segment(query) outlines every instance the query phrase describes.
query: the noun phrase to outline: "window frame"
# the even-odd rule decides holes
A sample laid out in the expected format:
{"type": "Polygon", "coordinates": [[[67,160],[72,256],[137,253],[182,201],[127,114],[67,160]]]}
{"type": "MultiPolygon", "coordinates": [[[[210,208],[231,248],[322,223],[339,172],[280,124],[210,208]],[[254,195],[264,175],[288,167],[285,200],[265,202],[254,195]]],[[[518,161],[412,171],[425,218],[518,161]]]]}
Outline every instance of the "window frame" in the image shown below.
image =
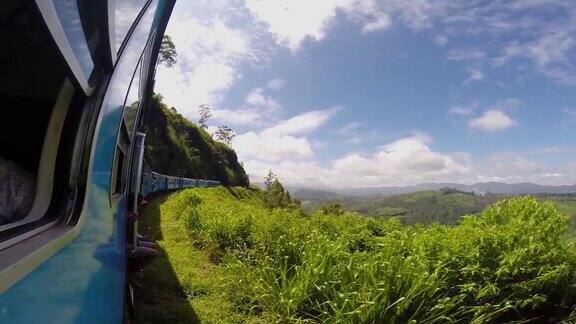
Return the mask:
{"type": "Polygon", "coordinates": [[[116,1],[124,1],[122,0],[105,0],[107,5],[108,31],[110,54],[111,60],[113,65],[115,65],[119,56],[120,56],[126,45],[126,40],[129,39],[132,32],[138,22],[139,22],[153,0],[147,0],[140,9],[140,10],[131,23],[119,47],[117,47],[116,36],[116,22],[115,15],[116,1]]]}
{"type": "MultiPolygon", "coordinates": [[[[40,12],[42,17],[60,52],[66,61],[76,80],[86,95],[90,96],[94,89],[89,83],[90,76],[85,76],[78,60],[67,37],[63,27],[58,16],[56,9],[52,0],[34,0],[40,12]]],[[[86,36],[84,34],[84,40],[87,44],[86,36]]],[[[93,57],[91,62],[95,65],[93,57]]],[[[93,69],[91,74],[94,74],[94,67],[93,69]]]]}

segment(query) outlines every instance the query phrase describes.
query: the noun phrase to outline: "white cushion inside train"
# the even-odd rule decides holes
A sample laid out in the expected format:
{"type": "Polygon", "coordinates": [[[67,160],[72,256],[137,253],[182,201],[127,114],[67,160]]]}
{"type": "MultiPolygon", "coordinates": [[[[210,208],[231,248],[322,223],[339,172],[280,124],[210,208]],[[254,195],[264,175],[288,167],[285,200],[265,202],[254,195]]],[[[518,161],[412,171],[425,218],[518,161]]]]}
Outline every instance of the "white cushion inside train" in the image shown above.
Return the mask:
{"type": "MultiPolygon", "coordinates": [[[[34,197],[29,211],[22,219],[9,223],[0,226],[0,231],[38,220],[44,216],[48,209],[52,197],[53,181],[59,143],[66,116],[74,93],[74,88],[69,80],[65,80],[55,103],[44,138],[37,175],[35,190],[34,197]]],[[[26,209],[28,206],[20,206],[19,208],[26,209]]],[[[25,184],[28,188],[34,186],[25,184]]],[[[6,201],[0,201],[1,205],[6,201]]],[[[28,182],[34,180],[24,180],[28,182]]]]}

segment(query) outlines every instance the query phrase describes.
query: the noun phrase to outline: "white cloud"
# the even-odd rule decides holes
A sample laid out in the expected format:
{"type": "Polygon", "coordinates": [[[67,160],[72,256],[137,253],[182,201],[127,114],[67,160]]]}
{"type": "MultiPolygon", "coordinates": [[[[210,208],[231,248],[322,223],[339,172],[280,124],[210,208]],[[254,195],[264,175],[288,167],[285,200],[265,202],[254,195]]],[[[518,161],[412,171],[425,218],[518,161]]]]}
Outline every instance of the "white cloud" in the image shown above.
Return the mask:
{"type": "Polygon", "coordinates": [[[476,49],[453,49],[448,52],[446,59],[448,61],[475,61],[485,59],[486,55],[483,51],[476,49]]]}
{"type": "Polygon", "coordinates": [[[172,69],[159,64],[157,69],[155,90],[163,95],[168,105],[176,107],[181,113],[193,119],[197,118],[197,109],[200,104],[207,104],[211,106],[218,106],[227,90],[232,86],[239,76],[237,65],[241,62],[255,60],[255,55],[250,48],[250,37],[243,29],[230,27],[224,20],[218,17],[201,19],[192,15],[183,2],[178,4],[167,28],[166,34],[170,35],[176,47],[178,55],[178,62],[172,69]]]}
{"type": "Polygon", "coordinates": [[[380,30],[385,29],[391,24],[391,20],[388,15],[383,14],[378,16],[375,20],[368,22],[362,27],[362,32],[367,33],[372,32],[380,30]]]}
{"type": "Polygon", "coordinates": [[[212,111],[212,120],[224,125],[233,126],[245,126],[249,125],[256,126],[261,125],[263,117],[260,112],[248,109],[241,108],[239,109],[216,109],[212,111]]]}
{"type": "Polygon", "coordinates": [[[571,164],[557,166],[547,165],[541,162],[537,162],[531,159],[554,154],[573,154],[573,150],[555,147],[550,147],[546,148],[536,149],[526,152],[502,152],[491,155],[477,164],[475,172],[477,181],[495,181],[511,183],[526,182],[531,182],[550,185],[569,184],[573,184],[576,180],[571,164]]]}
{"type": "Polygon", "coordinates": [[[348,19],[360,25],[362,32],[367,33],[387,29],[391,24],[393,15],[413,30],[420,30],[430,26],[432,17],[440,14],[444,6],[443,2],[417,1],[393,1],[359,0],[312,1],[302,0],[280,0],[274,1],[246,0],[246,6],[256,20],[264,23],[273,35],[277,43],[287,47],[293,51],[297,51],[305,40],[311,40],[320,41],[324,39],[339,12],[344,14],[348,19]]]}
{"type": "Polygon", "coordinates": [[[269,83],[266,84],[266,88],[270,90],[276,91],[282,89],[285,85],[286,84],[285,80],[281,79],[273,79],[267,82],[269,83]]]}
{"type": "Polygon", "coordinates": [[[477,68],[469,67],[466,70],[469,75],[469,77],[462,83],[465,84],[466,84],[473,81],[479,81],[484,79],[484,75],[483,71],[477,68]]]}
{"type": "MultiPolygon", "coordinates": [[[[248,132],[237,136],[233,140],[232,145],[237,152],[241,160],[246,161],[255,160],[276,162],[284,160],[296,160],[310,158],[314,156],[314,152],[308,139],[304,137],[298,137],[287,135],[272,136],[260,133],[248,132]]],[[[256,170],[248,170],[251,172],[256,170]]]]}
{"type": "Polygon", "coordinates": [[[450,175],[469,172],[469,168],[465,160],[433,151],[429,146],[431,140],[428,136],[416,135],[411,137],[403,138],[385,145],[377,152],[369,157],[354,153],[336,161],[334,165],[334,170],[340,173],[352,172],[354,176],[359,178],[371,185],[390,183],[407,183],[424,181],[450,175]]]}
{"type": "Polygon", "coordinates": [[[357,122],[350,122],[352,123],[348,123],[336,131],[336,133],[344,137],[344,141],[349,144],[357,145],[361,143],[362,139],[359,133],[360,131],[361,124],[357,122]]]}
{"type": "Polygon", "coordinates": [[[289,159],[274,163],[253,159],[245,164],[249,171],[252,180],[257,182],[262,180],[267,170],[273,170],[285,184],[295,185],[325,187],[360,187],[402,185],[428,181],[439,181],[447,178],[454,179],[465,176],[471,169],[470,159],[465,153],[445,154],[433,151],[429,145],[431,140],[427,135],[417,134],[410,137],[402,138],[381,147],[375,153],[368,155],[357,153],[352,153],[335,160],[324,166],[310,159],[297,160],[289,159]]]}
{"type": "Polygon", "coordinates": [[[428,1],[424,0],[416,1],[411,1],[395,0],[397,1],[384,2],[384,8],[397,13],[401,21],[409,27],[415,30],[420,30],[431,27],[433,19],[446,13],[447,2],[438,0],[434,1],[428,1]]]}
{"type": "Polygon", "coordinates": [[[450,114],[463,115],[470,115],[478,108],[478,104],[475,102],[469,105],[456,105],[450,108],[449,112],[450,114]]]}
{"type": "Polygon", "coordinates": [[[535,72],[550,78],[561,84],[576,85],[576,70],[574,62],[576,47],[576,11],[572,1],[554,0],[537,0],[535,1],[499,1],[469,6],[463,2],[452,2],[447,5],[447,9],[441,17],[435,21],[435,27],[451,38],[465,37],[474,49],[454,48],[448,54],[446,61],[477,61],[490,60],[496,68],[505,65],[523,64],[525,62],[516,62],[518,58],[533,62],[535,72]],[[554,12],[554,17],[550,16],[546,13],[554,12]]]}
{"type": "Polygon", "coordinates": [[[503,112],[498,110],[488,110],[483,113],[483,115],[470,121],[469,124],[469,128],[491,132],[496,132],[504,130],[517,125],[517,122],[512,119],[507,115],[503,112]]]}
{"type": "Polygon", "coordinates": [[[521,43],[515,41],[507,45],[502,51],[502,55],[494,60],[495,65],[500,65],[516,57],[524,57],[532,59],[538,67],[542,68],[553,63],[564,63],[568,62],[568,53],[576,44],[572,35],[568,32],[564,30],[559,30],[545,35],[529,43],[521,43]]]}
{"type": "Polygon", "coordinates": [[[299,0],[293,1],[283,0],[271,1],[247,0],[246,5],[249,10],[256,19],[265,23],[269,26],[269,30],[274,36],[279,44],[283,44],[293,50],[297,50],[304,39],[309,38],[317,40],[322,40],[325,36],[325,29],[328,22],[334,18],[336,14],[336,10],[339,5],[338,1],[313,1],[299,0]]]}
{"type": "Polygon", "coordinates": [[[576,85],[576,70],[574,67],[574,56],[576,48],[576,39],[574,36],[576,32],[576,11],[573,7],[566,10],[567,19],[560,19],[548,21],[535,21],[527,23],[522,27],[523,31],[534,35],[527,40],[522,40],[516,39],[503,46],[500,50],[500,55],[496,57],[492,60],[494,66],[499,66],[511,62],[515,59],[522,58],[532,61],[536,71],[548,77],[561,84],[576,85]]]}
{"type": "Polygon", "coordinates": [[[564,107],[563,110],[563,112],[567,115],[571,116],[572,117],[576,117],[576,109],[572,109],[568,107],[564,107]]]}
{"type": "Polygon", "coordinates": [[[280,104],[277,101],[267,94],[266,89],[270,89],[271,83],[273,88],[278,89],[284,84],[282,80],[282,85],[279,85],[279,80],[272,80],[266,84],[266,88],[255,88],[246,95],[242,107],[233,109],[225,109],[221,108],[212,110],[212,120],[229,125],[242,126],[250,126],[254,127],[261,126],[266,123],[273,122],[279,114],[282,108],[280,104]]]}
{"type": "Polygon", "coordinates": [[[277,162],[264,161],[260,160],[246,160],[244,163],[245,168],[247,169],[252,183],[262,183],[268,171],[271,170],[277,175],[282,183],[295,186],[316,187],[336,187],[336,174],[330,170],[318,164],[317,162],[310,160],[305,161],[301,160],[285,160],[277,162]]]}
{"type": "Polygon", "coordinates": [[[256,88],[247,95],[245,99],[245,104],[249,106],[255,107],[259,107],[267,110],[271,110],[275,111],[280,109],[280,105],[272,98],[265,95],[264,90],[260,88],[256,88]]]}
{"type": "Polygon", "coordinates": [[[443,45],[447,44],[448,40],[447,36],[439,34],[435,36],[434,36],[433,40],[436,45],[442,47],[440,46],[445,46],[443,45]]]}
{"type": "Polygon", "coordinates": [[[522,101],[516,98],[512,97],[504,99],[502,99],[497,101],[496,105],[495,105],[490,109],[505,110],[509,110],[519,108],[522,103],[522,101]]]}
{"type": "Polygon", "coordinates": [[[343,109],[340,107],[336,107],[325,110],[310,111],[302,114],[281,122],[263,131],[262,134],[266,136],[300,135],[309,133],[315,130],[324,124],[340,110],[343,109]]]}
{"type": "MultiPolygon", "coordinates": [[[[574,150],[561,147],[547,147],[521,152],[503,152],[491,155],[480,161],[474,161],[469,154],[461,152],[438,152],[431,147],[432,139],[426,134],[417,134],[395,140],[380,147],[374,153],[366,154],[354,152],[320,165],[309,151],[309,143],[298,146],[276,145],[286,150],[280,159],[264,159],[262,154],[278,154],[278,152],[263,151],[251,155],[248,159],[244,160],[244,164],[253,182],[261,182],[269,169],[276,173],[283,183],[294,186],[335,188],[350,187],[369,187],[407,185],[429,182],[447,182],[470,183],[490,181],[498,181],[512,183],[531,181],[546,184],[567,184],[576,181],[574,174],[576,164],[554,167],[528,159],[555,154],[573,154],[574,150]]],[[[275,150],[277,146],[270,144],[275,150]]]]}
{"type": "Polygon", "coordinates": [[[312,158],[314,154],[313,146],[307,136],[314,132],[322,126],[341,109],[337,107],[332,109],[310,111],[280,122],[260,132],[254,132],[252,131],[242,134],[236,136],[233,141],[233,146],[237,152],[241,160],[248,161],[255,161],[276,162],[284,160],[298,160],[312,158]]]}

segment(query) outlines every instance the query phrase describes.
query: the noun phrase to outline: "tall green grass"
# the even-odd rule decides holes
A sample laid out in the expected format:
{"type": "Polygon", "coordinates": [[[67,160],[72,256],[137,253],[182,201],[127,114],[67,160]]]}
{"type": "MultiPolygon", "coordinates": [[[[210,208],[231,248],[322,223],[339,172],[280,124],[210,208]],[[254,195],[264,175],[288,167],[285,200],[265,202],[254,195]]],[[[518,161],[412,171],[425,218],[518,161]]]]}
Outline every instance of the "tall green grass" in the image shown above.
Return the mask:
{"type": "Polygon", "coordinates": [[[363,323],[450,322],[555,321],[569,320],[576,306],[576,249],[567,241],[569,219],[550,203],[537,201],[529,197],[506,200],[489,207],[480,216],[467,216],[456,226],[404,226],[395,220],[379,220],[360,217],[354,214],[328,215],[320,213],[308,216],[297,210],[268,210],[264,207],[259,190],[214,188],[186,190],[173,195],[168,202],[186,229],[188,240],[198,247],[211,253],[213,261],[225,265],[226,273],[221,289],[238,309],[248,314],[265,314],[280,321],[295,321],[363,323]]]}

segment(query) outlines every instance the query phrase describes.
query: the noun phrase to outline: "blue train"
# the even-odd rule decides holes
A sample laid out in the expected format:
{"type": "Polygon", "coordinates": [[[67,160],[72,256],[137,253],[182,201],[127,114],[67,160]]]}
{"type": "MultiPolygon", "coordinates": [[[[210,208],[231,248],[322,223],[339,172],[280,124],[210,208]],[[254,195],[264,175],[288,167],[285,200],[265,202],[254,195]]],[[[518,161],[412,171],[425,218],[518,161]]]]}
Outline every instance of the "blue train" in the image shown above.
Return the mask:
{"type": "Polygon", "coordinates": [[[146,166],[143,158],[145,135],[139,132],[142,116],[141,111],[151,99],[156,64],[163,34],[176,0],[4,0],[0,6],[0,143],[0,323],[115,323],[124,321],[133,299],[127,273],[149,255],[151,248],[136,230],[140,197],[159,191],[198,186],[202,187],[218,185],[215,181],[182,178],[158,174],[146,166]]]}
{"type": "Polygon", "coordinates": [[[198,187],[212,187],[219,186],[221,182],[213,180],[195,179],[173,176],[169,176],[154,172],[145,161],[142,170],[142,183],[140,189],[140,194],[145,197],[158,192],[180,189],[198,187]]]}

